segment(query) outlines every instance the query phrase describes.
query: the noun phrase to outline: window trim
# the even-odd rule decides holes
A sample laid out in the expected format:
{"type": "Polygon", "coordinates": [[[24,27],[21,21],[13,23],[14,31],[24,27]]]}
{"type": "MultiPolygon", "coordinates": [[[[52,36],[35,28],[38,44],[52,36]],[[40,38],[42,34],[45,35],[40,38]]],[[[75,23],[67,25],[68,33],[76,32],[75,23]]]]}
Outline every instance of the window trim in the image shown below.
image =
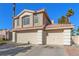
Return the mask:
{"type": "Polygon", "coordinates": [[[20,19],[16,19],[16,23],[17,21],[16,25],[19,26],[20,25],[19,20],[20,19]]]}
{"type": "Polygon", "coordinates": [[[23,16],[22,19],[22,25],[26,25],[30,24],[30,15],[25,15],[27,16],[23,16]],[[25,20],[27,20],[23,18],[27,18],[25,17],[29,16],[28,19],[29,17],[28,21],[29,20],[26,24],[25,20]],[[29,23],[28,24],[28,22],[29,22],[29,23]]]}
{"type": "Polygon", "coordinates": [[[38,23],[38,14],[35,14],[34,17],[34,23],[38,23]]]}

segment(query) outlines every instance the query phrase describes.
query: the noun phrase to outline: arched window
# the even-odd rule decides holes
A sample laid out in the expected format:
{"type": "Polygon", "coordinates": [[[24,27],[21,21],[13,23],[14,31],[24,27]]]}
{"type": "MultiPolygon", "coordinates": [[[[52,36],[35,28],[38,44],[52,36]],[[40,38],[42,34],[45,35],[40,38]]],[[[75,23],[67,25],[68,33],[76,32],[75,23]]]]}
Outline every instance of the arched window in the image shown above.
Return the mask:
{"type": "Polygon", "coordinates": [[[23,25],[26,25],[30,23],[30,15],[26,15],[28,16],[24,16],[22,19],[23,23],[23,25]]]}

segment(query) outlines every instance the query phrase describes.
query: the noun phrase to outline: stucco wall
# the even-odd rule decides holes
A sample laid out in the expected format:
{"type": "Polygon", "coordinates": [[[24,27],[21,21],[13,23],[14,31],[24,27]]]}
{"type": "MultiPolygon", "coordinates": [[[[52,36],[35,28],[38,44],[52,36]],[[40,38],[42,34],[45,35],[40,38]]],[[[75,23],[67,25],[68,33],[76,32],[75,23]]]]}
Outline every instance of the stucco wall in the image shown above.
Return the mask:
{"type": "Polygon", "coordinates": [[[20,16],[21,24],[21,26],[26,27],[32,27],[33,25],[33,13],[26,12],[24,13],[20,16]],[[30,23],[26,25],[23,25],[22,22],[22,17],[27,16],[25,15],[30,15],[30,23]]]}
{"type": "Polygon", "coordinates": [[[14,20],[14,26],[13,24],[14,28],[17,28],[17,20],[14,20]]]}
{"type": "Polygon", "coordinates": [[[43,31],[43,34],[42,37],[43,35],[42,39],[43,37],[42,42],[43,45],[47,44],[47,40],[46,35],[47,37],[46,31],[43,31]]]}
{"type": "Polygon", "coordinates": [[[28,27],[32,27],[33,25],[33,13],[25,12],[23,14],[19,16],[18,21],[19,19],[19,26],[17,26],[17,20],[16,18],[14,22],[16,23],[15,24],[14,27],[17,28],[28,27]],[[30,23],[26,25],[22,25],[22,17],[27,16],[25,15],[30,15],[30,23]]]}
{"type": "Polygon", "coordinates": [[[63,33],[64,37],[64,45],[71,45],[71,29],[65,29],[63,33]]]}
{"type": "Polygon", "coordinates": [[[12,42],[15,42],[16,40],[16,32],[12,32],[12,42]]]}
{"type": "Polygon", "coordinates": [[[79,36],[72,36],[72,39],[75,44],[79,45],[79,36]]]}
{"type": "Polygon", "coordinates": [[[38,23],[34,23],[35,28],[36,27],[44,25],[43,24],[43,13],[39,13],[38,16],[38,23]]]}
{"type": "Polygon", "coordinates": [[[38,30],[37,33],[37,38],[36,41],[37,39],[37,44],[42,44],[43,36],[43,30],[38,30]]]}
{"type": "Polygon", "coordinates": [[[43,24],[45,25],[50,24],[49,20],[48,19],[45,15],[44,13],[43,18],[44,16],[43,24]]]}
{"type": "Polygon", "coordinates": [[[16,18],[14,22],[15,22],[14,28],[15,27],[16,28],[29,27],[33,27],[33,23],[35,27],[42,26],[43,24],[43,13],[39,13],[38,16],[38,23],[34,23],[34,17],[33,13],[25,12],[20,16],[19,15],[18,21],[19,19],[19,26],[17,26],[17,20],[16,18]],[[25,15],[30,15],[30,24],[24,25],[22,23],[22,17],[27,16],[25,15]]]}

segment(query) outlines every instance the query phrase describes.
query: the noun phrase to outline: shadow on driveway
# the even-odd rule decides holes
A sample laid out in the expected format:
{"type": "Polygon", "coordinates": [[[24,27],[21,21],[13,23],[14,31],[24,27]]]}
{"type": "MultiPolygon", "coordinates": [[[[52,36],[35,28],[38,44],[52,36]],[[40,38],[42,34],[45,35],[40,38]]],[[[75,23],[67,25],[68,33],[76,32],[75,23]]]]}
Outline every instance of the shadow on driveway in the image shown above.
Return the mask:
{"type": "Polygon", "coordinates": [[[32,47],[33,46],[29,46],[27,47],[16,47],[16,48],[5,51],[1,51],[0,54],[0,56],[13,56],[21,52],[25,52],[31,49],[32,47]]]}

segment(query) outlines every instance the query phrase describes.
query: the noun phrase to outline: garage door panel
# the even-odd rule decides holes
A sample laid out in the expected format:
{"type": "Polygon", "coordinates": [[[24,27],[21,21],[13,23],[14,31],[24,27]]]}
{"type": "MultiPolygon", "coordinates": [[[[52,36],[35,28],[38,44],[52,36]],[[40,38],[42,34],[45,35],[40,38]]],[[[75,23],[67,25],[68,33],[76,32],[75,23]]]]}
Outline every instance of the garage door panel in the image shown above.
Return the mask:
{"type": "Polygon", "coordinates": [[[37,31],[27,31],[29,32],[26,31],[24,32],[17,32],[17,43],[26,43],[31,42],[29,43],[35,44],[37,40],[36,41],[37,37],[37,31]]]}
{"type": "Polygon", "coordinates": [[[64,40],[63,39],[64,37],[63,32],[58,30],[59,31],[54,32],[56,31],[47,31],[47,35],[48,33],[47,38],[47,44],[60,45],[64,44],[64,40]]]}

